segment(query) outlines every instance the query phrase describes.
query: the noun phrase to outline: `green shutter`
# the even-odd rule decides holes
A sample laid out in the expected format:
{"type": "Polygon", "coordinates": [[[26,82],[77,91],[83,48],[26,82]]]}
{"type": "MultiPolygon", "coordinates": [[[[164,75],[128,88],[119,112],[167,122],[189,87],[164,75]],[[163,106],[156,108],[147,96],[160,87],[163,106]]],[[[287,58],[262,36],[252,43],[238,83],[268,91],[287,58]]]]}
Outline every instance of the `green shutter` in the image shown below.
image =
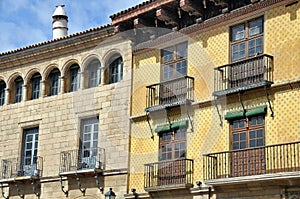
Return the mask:
{"type": "Polygon", "coordinates": [[[169,124],[165,124],[157,126],[155,130],[155,132],[159,134],[161,133],[170,132],[170,131],[178,129],[184,127],[188,126],[188,122],[187,120],[183,120],[183,121],[174,122],[171,126],[171,128],[169,124]]]}
{"type": "Polygon", "coordinates": [[[183,120],[183,121],[174,122],[171,126],[172,129],[178,129],[182,127],[186,127],[188,125],[188,121],[187,120],[183,120]]]}
{"type": "Polygon", "coordinates": [[[229,112],[223,117],[227,120],[232,120],[239,119],[244,117],[244,112],[242,111],[236,111],[234,112],[229,112]]]}
{"type": "Polygon", "coordinates": [[[247,110],[246,115],[247,117],[251,117],[259,115],[266,114],[267,110],[267,106],[265,105],[266,106],[262,106],[247,110]]]}
{"type": "Polygon", "coordinates": [[[165,124],[163,125],[157,126],[155,130],[155,132],[161,134],[159,133],[170,132],[171,130],[170,125],[169,124],[165,124]]]}

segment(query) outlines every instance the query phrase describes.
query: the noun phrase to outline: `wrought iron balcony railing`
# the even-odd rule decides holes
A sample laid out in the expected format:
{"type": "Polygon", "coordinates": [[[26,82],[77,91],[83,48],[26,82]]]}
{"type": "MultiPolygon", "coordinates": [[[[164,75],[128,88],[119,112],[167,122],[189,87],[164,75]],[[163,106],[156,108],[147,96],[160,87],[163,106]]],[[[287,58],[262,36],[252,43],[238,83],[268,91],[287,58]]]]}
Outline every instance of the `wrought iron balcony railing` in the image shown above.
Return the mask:
{"type": "Polygon", "coordinates": [[[184,76],[179,78],[151,85],[146,87],[147,89],[147,106],[146,111],[148,111],[152,109],[150,108],[156,107],[160,107],[164,108],[166,106],[171,106],[180,105],[188,101],[193,101],[194,99],[194,77],[184,76]]]}
{"type": "Polygon", "coordinates": [[[81,151],[83,150],[73,150],[65,151],[61,152],[60,157],[60,173],[74,171],[92,169],[98,169],[103,170],[105,166],[105,150],[101,148],[90,148],[92,149],[81,151]]]}
{"type": "MultiPolygon", "coordinates": [[[[31,158],[32,162],[28,163],[25,162],[25,158],[23,157],[16,158],[4,159],[2,160],[1,169],[1,179],[6,179],[18,177],[33,176],[37,177],[41,177],[42,173],[43,165],[43,158],[39,156],[31,158]]],[[[28,161],[28,157],[26,160],[28,161]]]]}
{"type": "Polygon", "coordinates": [[[213,96],[220,96],[239,91],[246,90],[266,85],[271,84],[273,80],[272,74],[273,66],[273,57],[269,55],[263,54],[248,59],[233,63],[222,66],[215,68],[214,78],[215,76],[214,85],[214,91],[213,96]]]}
{"type": "Polygon", "coordinates": [[[156,187],[168,186],[177,185],[183,185],[192,184],[193,176],[193,160],[189,159],[176,159],[178,160],[157,162],[155,163],[145,164],[144,179],[144,185],[145,189],[150,189],[156,187]]]}
{"type": "Polygon", "coordinates": [[[289,143],[259,147],[240,150],[229,151],[217,153],[213,153],[204,155],[204,180],[211,180],[244,176],[268,174],[273,174],[281,172],[291,172],[300,171],[300,142],[293,142],[289,143]]]}

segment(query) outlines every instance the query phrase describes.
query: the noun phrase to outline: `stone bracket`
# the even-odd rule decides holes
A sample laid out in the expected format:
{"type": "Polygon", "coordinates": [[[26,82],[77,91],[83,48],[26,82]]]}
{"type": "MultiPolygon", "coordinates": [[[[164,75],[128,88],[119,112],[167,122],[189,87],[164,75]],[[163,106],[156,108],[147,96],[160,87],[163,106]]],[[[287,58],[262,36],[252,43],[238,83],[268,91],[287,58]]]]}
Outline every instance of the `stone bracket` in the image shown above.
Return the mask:
{"type": "Polygon", "coordinates": [[[76,175],[77,185],[79,190],[80,190],[83,196],[85,196],[86,190],[88,188],[82,188],[81,181],[80,182],[80,178],[81,177],[77,176],[77,173],[76,175]]]}
{"type": "Polygon", "coordinates": [[[7,196],[5,196],[5,193],[3,189],[3,184],[1,184],[1,189],[2,197],[5,199],[9,199],[9,192],[7,196]]]}
{"type": "Polygon", "coordinates": [[[219,115],[220,124],[221,128],[223,126],[223,122],[221,114],[217,103],[217,97],[215,97],[214,100],[214,105],[217,111],[218,117],[219,115]]]}
{"type": "Polygon", "coordinates": [[[100,187],[99,178],[98,172],[97,174],[96,172],[94,177],[96,182],[96,185],[102,194],[103,194],[104,189],[101,185],[100,187]]]}
{"type": "Polygon", "coordinates": [[[241,104],[243,111],[243,116],[245,117],[246,110],[243,103],[241,96],[241,95],[242,94],[240,90],[238,93],[239,100],[241,104]]]}
{"type": "Polygon", "coordinates": [[[266,96],[269,106],[269,107],[271,111],[271,117],[275,117],[274,116],[273,108],[272,108],[270,100],[267,86],[264,86],[264,88],[266,96]]]}
{"type": "Polygon", "coordinates": [[[15,184],[17,190],[17,193],[20,198],[24,199],[25,195],[26,194],[21,194],[21,189],[20,191],[19,185],[16,181],[15,184]]]}
{"type": "Polygon", "coordinates": [[[154,135],[153,130],[150,123],[150,116],[148,110],[146,113],[146,119],[148,123],[150,129],[151,135],[151,139],[155,140],[154,139],[154,135]]]}
{"type": "Polygon", "coordinates": [[[65,187],[64,186],[62,180],[63,182],[62,177],[63,176],[59,176],[60,178],[61,189],[63,193],[64,193],[67,198],[68,196],[69,190],[64,190],[65,187]]]}

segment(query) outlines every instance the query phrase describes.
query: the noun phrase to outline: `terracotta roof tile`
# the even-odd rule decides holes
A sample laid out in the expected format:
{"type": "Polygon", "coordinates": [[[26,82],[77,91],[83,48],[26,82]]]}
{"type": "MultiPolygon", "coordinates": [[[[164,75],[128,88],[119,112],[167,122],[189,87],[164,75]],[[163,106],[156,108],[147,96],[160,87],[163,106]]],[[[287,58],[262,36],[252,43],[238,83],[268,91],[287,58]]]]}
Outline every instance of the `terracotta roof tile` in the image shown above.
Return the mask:
{"type": "Polygon", "coordinates": [[[81,35],[83,35],[92,32],[104,29],[111,27],[112,27],[111,24],[107,24],[102,26],[96,27],[72,34],[62,37],[53,39],[51,40],[45,41],[38,43],[27,46],[12,50],[5,52],[0,53],[0,57],[2,56],[11,54],[19,52],[25,50],[41,46],[45,45],[59,41],[60,41],[71,38],[81,35]]]}

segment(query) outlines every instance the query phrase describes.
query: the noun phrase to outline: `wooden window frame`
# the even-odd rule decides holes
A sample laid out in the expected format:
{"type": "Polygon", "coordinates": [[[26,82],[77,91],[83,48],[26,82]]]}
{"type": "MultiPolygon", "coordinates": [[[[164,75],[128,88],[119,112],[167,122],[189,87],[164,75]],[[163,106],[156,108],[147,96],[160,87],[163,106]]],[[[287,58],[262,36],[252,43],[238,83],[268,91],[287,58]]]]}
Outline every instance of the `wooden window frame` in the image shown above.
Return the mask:
{"type": "Polygon", "coordinates": [[[23,92],[24,80],[23,81],[22,76],[21,78],[20,76],[16,78],[14,82],[14,103],[18,103],[22,101],[23,96],[23,92]]]}
{"type": "Polygon", "coordinates": [[[88,83],[87,87],[90,88],[96,87],[100,84],[101,80],[101,65],[99,60],[98,59],[94,59],[88,64],[87,69],[88,83]],[[95,75],[92,75],[93,74],[95,75]]]}
{"type": "Polygon", "coordinates": [[[122,56],[120,56],[116,58],[109,64],[109,84],[111,84],[119,82],[123,79],[123,68],[124,68],[123,64],[123,60],[122,56]]]}
{"type": "MultiPolygon", "coordinates": [[[[187,61],[188,53],[188,44],[187,42],[183,42],[175,45],[171,46],[170,46],[161,50],[161,58],[162,62],[161,73],[162,74],[161,77],[162,81],[166,81],[170,80],[175,79],[178,77],[179,77],[183,76],[187,74],[188,65],[187,61]],[[177,74],[177,70],[180,63],[183,64],[185,61],[185,73],[181,73],[177,74]],[[165,78],[165,69],[168,70],[171,68],[170,66],[173,66],[173,70],[172,75],[165,78]],[[184,55],[180,56],[178,48],[180,46],[182,46],[185,45],[185,49],[183,54],[184,55]],[[171,53],[167,55],[172,57],[171,58],[165,61],[165,52],[171,52],[171,53]]],[[[168,74],[172,74],[169,71],[168,72],[168,74]]]]}
{"type": "MultiPolygon", "coordinates": [[[[263,130],[263,137],[262,135],[263,141],[263,147],[265,144],[265,116],[263,115],[257,115],[259,116],[255,116],[244,119],[241,119],[230,121],[230,149],[233,150],[241,150],[243,149],[254,148],[250,146],[250,132],[257,130],[263,130]],[[239,134],[243,133],[244,131],[246,134],[246,147],[244,148],[234,149],[234,142],[235,144],[234,138],[234,134],[239,134]],[[245,127],[241,128],[234,129],[233,125],[234,123],[234,121],[241,121],[244,120],[244,126],[245,127]],[[251,125],[251,119],[255,118],[259,118],[257,117],[262,117],[262,124],[255,125],[251,125]]],[[[254,147],[256,147],[255,145],[254,147]]],[[[239,144],[240,146],[240,143],[239,144]]]]}
{"type": "Polygon", "coordinates": [[[42,78],[40,74],[38,73],[34,75],[33,75],[30,82],[31,84],[31,100],[36,99],[38,99],[40,97],[41,93],[41,80],[42,78]]]}
{"type": "MultiPolygon", "coordinates": [[[[165,132],[160,134],[159,141],[159,160],[162,161],[174,160],[182,158],[186,158],[186,154],[187,150],[186,151],[187,143],[187,138],[186,140],[187,132],[187,128],[181,128],[173,131],[165,132]],[[181,144],[179,143],[184,143],[185,145],[184,153],[184,157],[175,157],[176,149],[176,144],[181,144]],[[163,154],[162,150],[163,146],[168,147],[166,146],[171,145],[171,158],[167,158],[167,154],[165,159],[164,157],[163,159],[163,154]],[[176,134],[177,136],[179,132],[180,134],[184,133],[184,137],[182,137],[176,138],[176,134]],[[163,136],[165,136],[168,135],[170,136],[170,139],[166,140],[163,140],[163,136]]],[[[178,150],[181,151],[183,150],[178,150]]]]}
{"type": "Polygon", "coordinates": [[[264,45],[264,17],[262,16],[254,19],[252,19],[247,21],[230,27],[230,61],[231,63],[238,62],[247,58],[255,56],[258,53],[256,53],[253,55],[249,56],[249,42],[255,40],[259,38],[261,38],[262,42],[261,43],[261,54],[263,53],[264,45]],[[238,44],[243,44],[241,43],[245,43],[245,57],[236,59],[234,61],[233,56],[233,46],[237,45],[238,44]],[[250,35],[250,23],[252,22],[259,21],[257,20],[261,20],[261,25],[262,23],[261,29],[261,33],[250,35]],[[244,25],[244,38],[233,41],[233,29],[242,25],[243,25],[244,25]]]}
{"type": "Polygon", "coordinates": [[[73,92],[79,90],[80,86],[80,68],[78,64],[73,64],[69,69],[69,75],[70,79],[69,92],[73,92]]]}
{"type": "Polygon", "coordinates": [[[58,94],[60,91],[60,83],[61,73],[58,68],[54,69],[50,72],[49,77],[49,95],[51,96],[58,95],[58,94]],[[57,86],[53,86],[53,83],[57,84],[57,86]]]}

